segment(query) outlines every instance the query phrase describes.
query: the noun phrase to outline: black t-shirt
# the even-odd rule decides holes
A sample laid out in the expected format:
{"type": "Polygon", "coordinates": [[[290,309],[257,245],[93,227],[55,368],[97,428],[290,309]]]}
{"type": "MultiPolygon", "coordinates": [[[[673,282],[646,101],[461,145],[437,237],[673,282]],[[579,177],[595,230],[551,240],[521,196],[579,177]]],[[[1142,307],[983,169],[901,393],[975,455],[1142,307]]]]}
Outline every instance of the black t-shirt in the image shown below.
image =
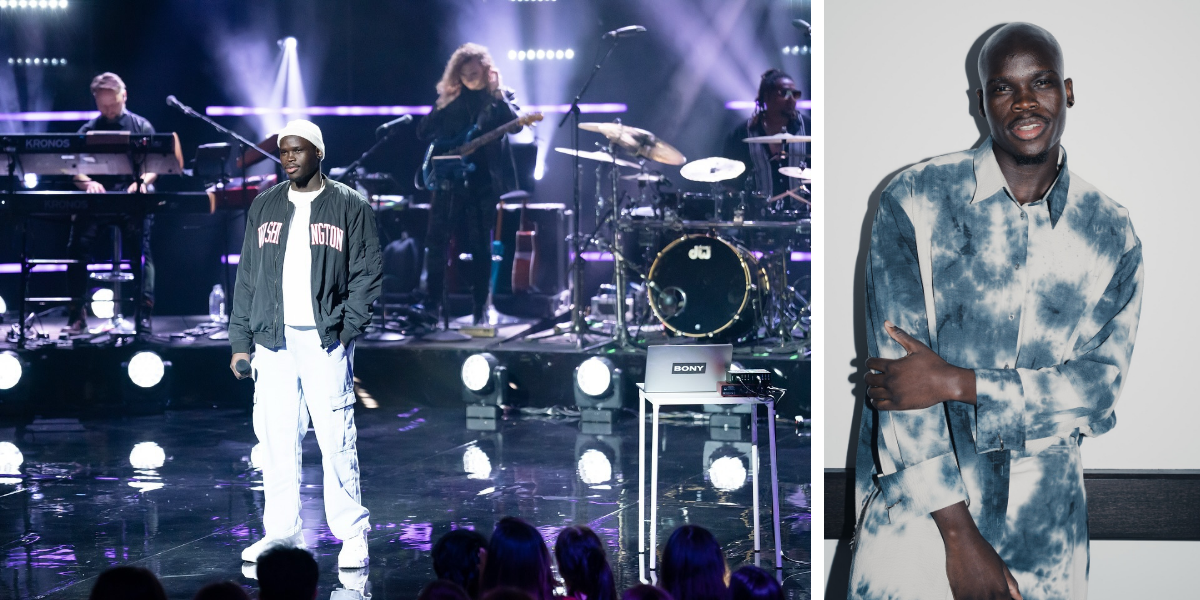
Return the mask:
{"type": "MultiPolygon", "coordinates": [[[[116,120],[110,121],[103,114],[92,119],[79,128],[77,133],[84,134],[90,131],[128,131],[133,134],[152,134],[157,133],[151,123],[141,116],[126,110],[116,120]]],[[[124,191],[133,181],[132,176],[116,175],[97,175],[89,177],[105,186],[106,191],[124,191]]]]}
{"type": "MultiPolygon", "coordinates": [[[[754,161],[751,154],[751,145],[742,141],[746,138],[766,135],[765,128],[760,124],[752,126],[750,120],[744,121],[727,136],[721,156],[740,161],[746,166],[746,171],[740,177],[725,183],[729,187],[740,191],[746,188],[746,178],[754,176],[754,161]]],[[[779,173],[779,167],[788,166],[789,162],[781,159],[777,155],[769,158],[772,186],[771,194],[774,195],[791,188],[794,184],[789,178],[779,173]]],[[[803,117],[799,116],[788,124],[786,128],[787,132],[798,135],[805,135],[807,130],[803,117]]],[[[789,144],[793,149],[800,148],[803,153],[808,154],[809,144],[789,144]]],[[[752,182],[750,187],[755,187],[752,182]]]]}

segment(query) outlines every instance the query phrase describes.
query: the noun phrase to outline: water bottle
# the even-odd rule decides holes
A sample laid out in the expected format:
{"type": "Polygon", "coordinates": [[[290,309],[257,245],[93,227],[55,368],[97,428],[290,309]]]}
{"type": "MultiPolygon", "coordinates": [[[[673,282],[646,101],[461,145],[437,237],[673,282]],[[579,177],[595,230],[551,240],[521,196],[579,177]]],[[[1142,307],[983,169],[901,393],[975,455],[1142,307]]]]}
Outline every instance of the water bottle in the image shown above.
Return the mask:
{"type": "Polygon", "coordinates": [[[224,323],[228,321],[225,310],[226,302],[226,297],[222,285],[218,284],[213,287],[209,297],[209,313],[210,321],[216,323],[224,323]]]}

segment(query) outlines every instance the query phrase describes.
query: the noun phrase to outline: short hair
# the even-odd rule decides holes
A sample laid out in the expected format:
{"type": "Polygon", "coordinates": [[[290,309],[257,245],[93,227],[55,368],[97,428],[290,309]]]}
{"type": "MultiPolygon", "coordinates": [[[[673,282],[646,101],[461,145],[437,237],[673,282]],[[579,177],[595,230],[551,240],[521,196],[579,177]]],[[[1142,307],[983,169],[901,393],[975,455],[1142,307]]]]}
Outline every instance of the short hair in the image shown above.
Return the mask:
{"type": "Polygon", "coordinates": [[[455,582],[444,579],[439,579],[431,582],[424,587],[417,597],[417,600],[468,600],[469,597],[464,589],[455,582]]]}
{"type": "Polygon", "coordinates": [[[621,600],[674,600],[667,591],[649,584],[640,584],[627,589],[622,595],[621,600]]]}
{"type": "Polygon", "coordinates": [[[203,587],[194,595],[192,600],[250,600],[250,598],[242,586],[232,581],[222,581],[209,584],[203,587]]]}
{"type": "Polygon", "coordinates": [[[554,552],[560,574],[565,583],[568,595],[575,596],[583,595],[589,600],[617,600],[614,579],[607,557],[603,543],[593,530],[585,526],[574,526],[562,529],[556,540],[554,552]]]}
{"type": "Polygon", "coordinates": [[[783,594],[781,586],[777,580],[762,569],[751,565],[747,565],[740,568],[731,575],[729,587],[732,600],[783,600],[783,594]]]}
{"type": "Polygon", "coordinates": [[[258,559],[256,573],[260,589],[259,600],[311,600],[316,593],[319,573],[316,561],[306,549],[290,546],[278,546],[263,553],[258,559]]]}
{"type": "Polygon", "coordinates": [[[431,554],[435,574],[439,579],[453,582],[462,588],[470,598],[478,597],[480,575],[479,570],[479,551],[487,547],[487,539],[478,532],[466,529],[458,529],[446,533],[434,544],[431,554]]]}
{"type": "Polygon", "coordinates": [[[1032,38],[1044,43],[1054,52],[1055,65],[1062,73],[1064,66],[1064,62],[1062,49],[1055,37],[1047,30],[1034,24],[1021,22],[1015,22],[1003,25],[990,35],[981,47],[977,61],[977,71],[981,86],[986,87],[988,79],[987,67],[990,54],[1014,37],[1032,38]]]}
{"type": "Polygon", "coordinates": [[[122,79],[114,73],[110,72],[104,72],[94,77],[90,85],[91,94],[95,95],[99,89],[108,89],[117,92],[124,91],[126,87],[122,79]]]}
{"type": "Polygon", "coordinates": [[[482,590],[504,587],[514,587],[524,591],[537,600],[553,600],[554,581],[550,553],[540,532],[530,524],[516,517],[503,517],[495,527],[488,546],[487,558],[481,584],[482,590]]]}
{"type": "Polygon", "coordinates": [[[702,527],[694,525],[683,525],[676,529],[669,538],[663,552],[659,573],[659,585],[671,594],[675,600],[727,600],[728,589],[725,583],[726,566],[722,549],[712,534],[702,527]]]}
{"type": "Polygon", "coordinates": [[[167,600],[166,593],[156,576],[149,570],[141,567],[125,565],[112,568],[100,573],[89,595],[89,600],[167,600]]]}

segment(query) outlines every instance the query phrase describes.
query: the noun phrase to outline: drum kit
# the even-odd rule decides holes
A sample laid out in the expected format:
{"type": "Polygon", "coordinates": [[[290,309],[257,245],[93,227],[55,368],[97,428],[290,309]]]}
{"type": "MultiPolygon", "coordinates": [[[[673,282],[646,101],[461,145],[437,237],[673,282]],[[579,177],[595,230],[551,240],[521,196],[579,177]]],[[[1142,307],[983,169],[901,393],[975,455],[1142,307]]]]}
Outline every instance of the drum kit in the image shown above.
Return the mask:
{"type": "MultiPolygon", "coordinates": [[[[788,280],[788,264],[794,249],[806,245],[810,231],[808,186],[813,182],[811,170],[797,167],[779,168],[795,187],[775,196],[731,191],[730,185],[748,169],[743,162],[715,156],[688,162],[683,154],[647,130],[616,123],[581,123],[578,128],[607,137],[608,145],[591,152],[556,147],[556,151],[596,162],[597,227],[587,243],[612,254],[615,264],[614,307],[626,307],[627,288],[634,287],[636,306],[649,305],[649,314],[671,333],[689,338],[754,345],[755,351],[790,354],[809,351],[807,290],[796,290],[788,280]],[[709,193],[678,193],[662,190],[671,184],[664,175],[648,170],[648,162],[679,166],[682,178],[711,185],[709,193]],[[637,182],[637,194],[621,194],[621,181],[637,182]],[[637,169],[637,173],[621,173],[621,169],[637,169]],[[617,157],[622,150],[629,158],[617,157]]],[[[612,345],[624,350],[633,349],[625,310],[614,309],[612,345]]],[[[784,144],[810,142],[811,136],[781,134],[744,139],[747,144],[784,144]]]]}

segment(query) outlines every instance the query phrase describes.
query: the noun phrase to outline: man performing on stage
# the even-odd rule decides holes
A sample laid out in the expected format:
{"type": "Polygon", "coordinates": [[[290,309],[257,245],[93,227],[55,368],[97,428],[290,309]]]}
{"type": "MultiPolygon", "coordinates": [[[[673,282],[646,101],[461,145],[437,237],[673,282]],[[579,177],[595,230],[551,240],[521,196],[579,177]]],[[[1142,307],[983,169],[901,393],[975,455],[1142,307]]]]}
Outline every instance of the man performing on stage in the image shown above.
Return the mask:
{"type": "Polygon", "coordinates": [[[807,136],[804,120],[796,108],[802,91],[796,89],[794,80],[786,73],[775,68],[765,72],[761,78],[753,115],[730,133],[725,142],[722,157],[743,162],[746,166],[746,173],[725,183],[736,191],[748,191],[767,197],[780,194],[794,187],[792,180],[778,172],[780,167],[807,167],[808,143],[772,144],[746,144],[745,138],[787,133],[807,136]]]}
{"type": "Polygon", "coordinates": [[[273,187],[256,197],[247,214],[246,232],[237,273],[229,333],[233,354],[230,367],[239,379],[246,376],[237,371],[239,361],[249,361],[252,347],[255,386],[254,429],[262,448],[264,491],[264,538],[244,550],[241,558],[252,563],[266,550],[278,544],[302,545],[300,509],[301,444],[311,420],[322,455],[324,504],[331,532],[344,543],[338,558],[339,568],[361,568],[368,564],[367,539],[369,511],[361,505],[355,424],[352,362],[354,339],[365,330],[372,316],[372,303],[380,294],[382,262],[374,215],[368,202],[355,190],[325,177],[320,168],[325,149],[320,129],[308,120],[291,121],[278,134],[280,158],[289,181],[273,187]]]}
{"type": "Polygon", "coordinates": [[[850,586],[853,599],[1086,598],[1089,555],[1087,516],[1080,452],[1081,437],[1102,435],[1115,425],[1114,407],[1128,372],[1140,314],[1144,272],[1141,246],[1125,209],[1071,172],[1061,142],[1068,107],[1074,104],[1072,81],[1064,78],[1062,51],[1052,34],[1034,25],[1013,22],[990,35],[979,55],[979,108],[992,134],[978,149],[937,157],[899,173],[884,190],[874,222],[866,274],[868,359],[866,381],[873,406],[863,407],[857,462],[858,521],[850,586]]]}
{"type": "MultiPolygon", "coordinates": [[[[474,153],[475,169],[467,174],[465,181],[451,181],[434,191],[426,241],[427,309],[436,315],[443,298],[447,250],[452,232],[456,236],[460,250],[471,254],[468,278],[472,287],[474,320],[477,325],[483,321],[491,268],[490,229],[495,219],[496,206],[500,196],[516,188],[515,164],[505,136],[474,153]]],[[[438,96],[434,110],[420,121],[416,135],[424,142],[455,138],[475,125],[481,133],[487,133],[518,117],[514,91],[502,87],[500,75],[487,48],[468,42],[453,53],[437,86],[438,96]]]]}
{"type": "MultiPolygon", "coordinates": [[[[127,110],[126,105],[128,94],[123,80],[115,73],[105,72],[93,78],[90,88],[100,114],[80,127],[77,133],[84,134],[91,131],[127,131],[134,134],[155,134],[155,129],[146,119],[127,110]]],[[[154,300],[154,270],[150,241],[154,218],[152,212],[139,219],[124,219],[120,222],[125,236],[136,239],[141,245],[142,262],[139,285],[141,292],[135,315],[136,330],[140,334],[149,334],[151,330],[151,316],[154,300]]],[[[88,274],[85,266],[93,260],[93,247],[101,226],[110,224],[85,214],[75,214],[72,219],[68,248],[70,256],[81,262],[68,265],[68,291],[71,298],[86,298],[88,274]]],[[[140,188],[129,176],[98,176],[94,178],[81,174],[74,177],[76,187],[89,193],[153,191],[152,185],[158,175],[154,173],[142,173],[140,188]]],[[[82,334],[87,332],[86,308],[87,302],[76,300],[69,307],[67,334],[82,334]]]]}

